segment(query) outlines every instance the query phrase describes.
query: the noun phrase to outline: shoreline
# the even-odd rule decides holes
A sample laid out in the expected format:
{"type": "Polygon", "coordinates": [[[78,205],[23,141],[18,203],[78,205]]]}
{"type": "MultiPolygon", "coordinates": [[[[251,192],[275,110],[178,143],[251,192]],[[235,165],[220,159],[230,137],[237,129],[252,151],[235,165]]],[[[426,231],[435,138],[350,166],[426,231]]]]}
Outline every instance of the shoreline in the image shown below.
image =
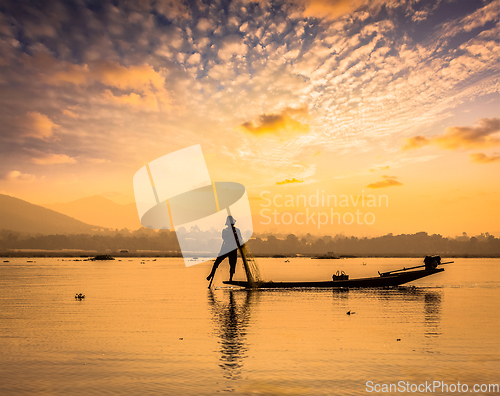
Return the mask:
{"type": "MultiPolygon", "coordinates": [[[[118,252],[104,251],[106,252],[77,250],[64,250],[20,249],[18,250],[10,250],[0,251],[0,258],[91,258],[100,255],[108,255],[114,258],[183,258],[181,252],[157,251],[118,252]]],[[[315,254],[303,255],[299,254],[277,255],[266,255],[252,254],[256,258],[275,258],[279,259],[300,258],[331,260],[355,258],[423,258],[422,254],[410,254],[385,254],[351,255],[342,255],[327,257],[322,254],[315,254]]],[[[455,254],[438,254],[438,255],[448,258],[500,258],[500,255],[455,254]]],[[[204,254],[188,256],[190,257],[204,257],[204,254]]],[[[211,254],[206,261],[212,260],[211,254]]]]}

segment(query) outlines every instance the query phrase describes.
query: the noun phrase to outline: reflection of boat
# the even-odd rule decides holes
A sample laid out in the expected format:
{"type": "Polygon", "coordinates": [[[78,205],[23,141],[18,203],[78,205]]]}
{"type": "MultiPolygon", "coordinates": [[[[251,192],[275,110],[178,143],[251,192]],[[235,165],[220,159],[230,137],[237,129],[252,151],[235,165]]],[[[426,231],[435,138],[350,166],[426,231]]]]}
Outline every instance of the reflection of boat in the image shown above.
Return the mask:
{"type": "MultiPolygon", "coordinates": [[[[348,275],[342,274],[338,275],[334,275],[332,281],[315,281],[293,282],[259,282],[254,284],[254,288],[264,289],[273,288],[368,288],[391,287],[398,286],[445,270],[442,268],[436,268],[440,264],[447,264],[452,262],[445,263],[441,263],[439,256],[427,256],[424,261],[424,265],[381,273],[379,272],[379,277],[348,279],[348,275]],[[420,267],[426,267],[420,270],[409,271],[420,267]]],[[[224,281],[223,283],[248,288],[252,287],[250,283],[245,281],[224,281]]]]}

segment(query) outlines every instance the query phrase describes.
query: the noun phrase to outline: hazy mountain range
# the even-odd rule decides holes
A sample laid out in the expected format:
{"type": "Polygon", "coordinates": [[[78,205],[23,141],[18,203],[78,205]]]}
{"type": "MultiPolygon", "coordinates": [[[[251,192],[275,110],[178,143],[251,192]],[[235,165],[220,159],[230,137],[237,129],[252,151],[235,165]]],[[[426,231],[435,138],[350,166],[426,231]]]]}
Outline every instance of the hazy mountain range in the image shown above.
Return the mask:
{"type": "Polygon", "coordinates": [[[42,206],[81,221],[107,228],[118,229],[128,228],[130,230],[135,230],[142,227],[137,212],[135,203],[125,204],[119,204],[101,196],[96,195],[65,203],[46,204],[42,206]]]}
{"type": "Polygon", "coordinates": [[[60,234],[66,234],[89,233],[100,227],[88,224],[76,219],[49,209],[6,195],[0,194],[0,229],[8,230],[25,233],[60,234]]]}
{"type": "MultiPolygon", "coordinates": [[[[87,197],[66,203],[47,204],[42,206],[33,204],[11,196],[0,194],[0,230],[9,230],[24,233],[59,234],[93,233],[95,230],[104,228],[113,230],[126,228],[133,231],[142,227],[139,220],[135,204],[119,204],[101,196],[95,196],[87,197]]],[[[365,236],[377,236],[383,234],[375,232],[371,229],[365,230],[357,229],[355,233],[353,226],[347,230],[337,229],[335,233],[329,233],[333,236],[337,234],[365,236]]],[[[289,229],[289,233],[302,234],[297,230],[289,229]]],[[[490,234],[500,236],[500,230],[490,234]]],[[[276,234],[276,230],[270,230],[266,233],[276,234]]]]}
{"type": "Polygon", "coordinates": [[[100,196],[93,196],[66,203],[59,203],[40,206],[11,196],[0,194],[0,230],[8,230],[25,233],[62,234],[89,233],[99,228],[124,229],[135,230],[141,227],[134,203],[122,205],[100,196]]]}

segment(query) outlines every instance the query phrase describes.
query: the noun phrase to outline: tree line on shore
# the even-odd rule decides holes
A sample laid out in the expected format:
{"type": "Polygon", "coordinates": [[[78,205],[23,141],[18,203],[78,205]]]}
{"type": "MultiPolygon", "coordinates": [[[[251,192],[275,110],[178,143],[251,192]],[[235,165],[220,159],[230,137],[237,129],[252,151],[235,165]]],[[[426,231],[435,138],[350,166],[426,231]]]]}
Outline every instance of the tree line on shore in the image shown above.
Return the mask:
{"type": "MultiPolygon", "coordinates": [[[[458,237],[444,237],[438,234],[429,235],[425,231],[413,234],[387,235],[369,238],[348,237],[343,235],[330,236],[296,235],[274,235],[270,234],[254,235],[246,244],[254,256],[294,255],[377,256],[422,256],[432,254],[450,256],[500,257],[500,239],[486,233],[470,237],[465,233],[458,237]]],[[[217,251],[220,246],[220,233],[215,230],[205,232],[195,229],[188,231],[179,229],[175,232],[167,230],[157,231],[143,228],[132,232],[126,229],[89,234],[51,235],[28,235],[4,230],[0,232],[0,255],[7,255],[14,250],[26,249],[39,250],[73,250],[103,252],[118,252],[124,249],[131,253],[150,251],[163,252],[167,255],[181,255],[179,239],[183,239],[183,246],[191,246],[194,252],[217,251]]]]}

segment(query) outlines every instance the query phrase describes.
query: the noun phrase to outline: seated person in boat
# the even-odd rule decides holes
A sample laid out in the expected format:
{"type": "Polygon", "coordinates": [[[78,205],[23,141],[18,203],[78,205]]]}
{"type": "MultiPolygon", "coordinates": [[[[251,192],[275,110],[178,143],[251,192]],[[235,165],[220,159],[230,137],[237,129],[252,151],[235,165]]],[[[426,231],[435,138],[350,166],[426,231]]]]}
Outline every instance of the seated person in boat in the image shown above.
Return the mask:
{"type": "Polygon", "coordinates": [[[226,257],[229,259],[230,269],[230,281],[232,281],[235,272],[237,260],[237,248],[232,250],[228,251],[233,246],[237,246],[243,240],[241,236],[240,230],[234,226],[236,220],[232,216],[228,216],[225,224],[226,228],[223,229],[222,234],[223,243],[220,251],[216,260],[215,261],[211,272],[207,278],[210,281],[214,276],[217,269],[219,265],[226,257]],[[235,244],[235,236],[233,230],[233,228],[236,233],[238,240],[236,245],[235,244]]]}

